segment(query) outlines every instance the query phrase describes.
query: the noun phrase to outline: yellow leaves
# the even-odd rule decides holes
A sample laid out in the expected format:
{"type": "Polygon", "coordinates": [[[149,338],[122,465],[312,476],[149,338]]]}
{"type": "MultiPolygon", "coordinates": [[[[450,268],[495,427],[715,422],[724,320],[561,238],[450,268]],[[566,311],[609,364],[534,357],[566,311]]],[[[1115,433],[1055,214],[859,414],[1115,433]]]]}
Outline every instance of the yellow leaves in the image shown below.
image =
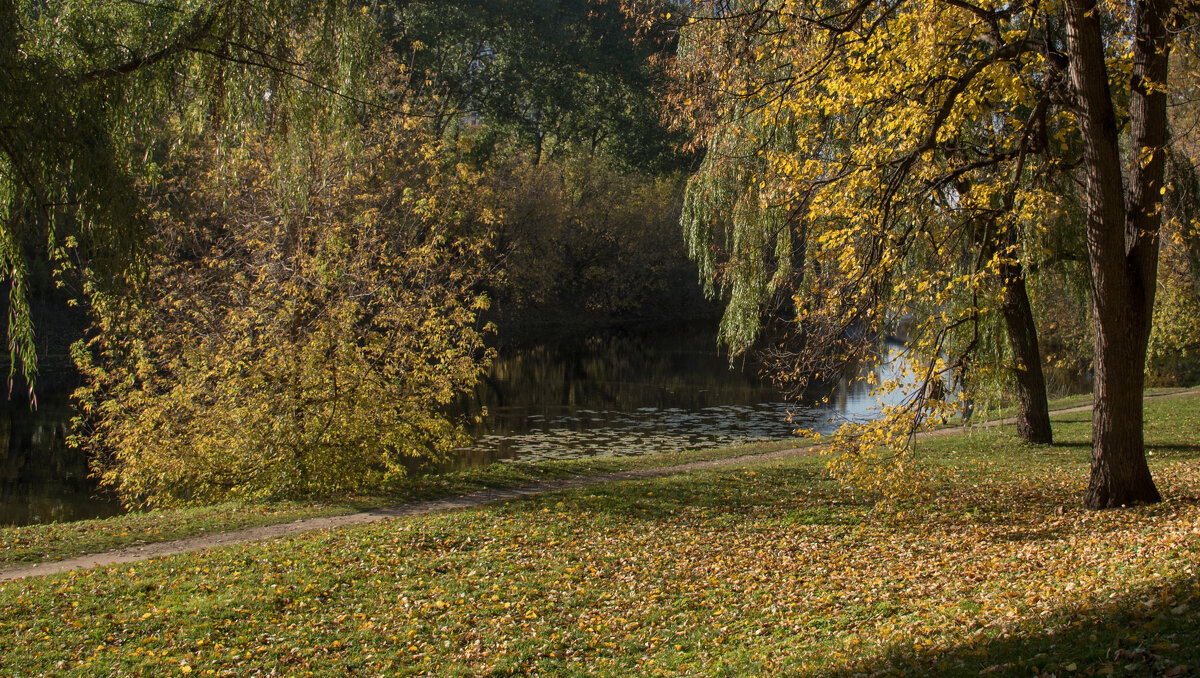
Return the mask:
{"type": "Polygon", "coordinates": [[[312,171],[323,177],[301,217],[277,214],[270,200],[291,200],[259,185],[261,168],[243,168],[243,183],[224,187],[221,208],[208,210],[225,222],[222,238],[210,241],[203,224],[191,225],[185,240],[205,241],[208,248],[176,260],[164,257],[152,262],[147,298],[101,300],[97,307],[102,335],[83,358],[90,384],[80,391],[85,411],[92,414],[89,445],[105,451],[101,477],[128,497],[162,503],[209,500],[230,493],[248,497],[352,490],[404,471],[400,460],[409,452],[438,453],[461,440],[461,432],[437,412],[455,389],[476,379],[481,360],[487,360],[474,316],[488,300],[473,291],[480,242],[453,243],[424,233],[448,226],[471,188],[466,182],[438,189],[427,175],[439,166],[425,163],[426,145],[402,125],[400,130],[380,130],[376,144],[352,161],[336,146],[328,156],[314,157],[312,171]]]}

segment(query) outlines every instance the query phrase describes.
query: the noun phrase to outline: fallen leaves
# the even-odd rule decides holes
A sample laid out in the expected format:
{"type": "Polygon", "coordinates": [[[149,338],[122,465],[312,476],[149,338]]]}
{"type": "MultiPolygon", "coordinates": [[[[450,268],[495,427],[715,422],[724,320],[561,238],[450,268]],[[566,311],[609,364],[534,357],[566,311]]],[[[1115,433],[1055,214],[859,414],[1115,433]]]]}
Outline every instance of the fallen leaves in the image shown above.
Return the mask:
{"type": "MultiPolygon", "coordinates": [[[[837,675],[911,673],[1015,675],[1185,675],[1200,663],[1200,582],[1200,502],[1190,498],[1124,511],[1053,510],[1075,504],[1080,474],[1072,461],[1046,455],[1038,466],[1016,471],[984,445],[960,452],[957,469],[923,501],[891,508],[851,497],[821,475],[817,459],[790,463],[607,485],[480,509],[429,516],[0,586],[0,673],[157,674],[190,666],[194,675],[314,674],[379,675],[837,675]]],[[[1195,456],[1177,454],[1154,468],[1166,495],[1178,498],[1200,484],[1195,456]]]]}

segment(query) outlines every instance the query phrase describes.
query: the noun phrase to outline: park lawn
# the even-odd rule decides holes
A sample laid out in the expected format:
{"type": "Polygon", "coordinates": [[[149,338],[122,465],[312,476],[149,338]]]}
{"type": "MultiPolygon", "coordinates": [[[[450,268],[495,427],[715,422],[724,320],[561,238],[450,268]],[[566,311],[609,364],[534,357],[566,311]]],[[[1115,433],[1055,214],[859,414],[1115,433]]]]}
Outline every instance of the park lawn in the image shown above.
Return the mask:
{"type": "Polygon", "coordinates": [[[142,511],[101,519],[0,528],[0,570],[134,545],[153,543],[316,517],[342,515],[387,505],[456,496],[491,488],[512,488],[539,482],[636,469],[664,467],[691,462],[757,454],[809,444],[808,440],[794,440],[750,444],[718,449],[698,450],[631,457],[593,457],[571,460],[501,463],[442,474],[419,476],[402,480],[386,493],[310,502],[284,501],[246,502],[142,511]]]}
{"type": "Polygon", "coordinates": [[[921,442],[927,473],[913,492],[924,499],[883,505],[846,491],[823,475],[820,458],[803,457],[562,492],[476,509],[423,516],[121,566],[0,584],[0,675],[549,675],[675,675],[722,676],[939,674],[944,675],[1191,675],[1200,664],[1200,397],[1148,403],[1152,467],[1167,501],[1154,506],[1096,513],[1078,508],[1086,484],[1088,415],[1067,415],[1056,422],[1056,446],[1023,447],[1003,431],[989,430],[921,442]]]}
{"type": "MultiPolygon", "coordinates": [[[[1018,411],[1015,403],[1007,402],[988,408],[984,408],[977,405],[975,413],[975,420],[982,421],[1014,417],[1018,411]]],[[[1050,400],[1048,406],[1051,411],[1091,405],[1093,401],[1091,392],[1064,396],[1050,400]]],[[[1156,386],[1144,390],[1144,395],[1148,398],[1152,399],[1162,396],[1168,396],[1191,390],[1191,387],[1156,386]]]]}
{"type": "MultiPolygon", "coordinates": [[[[489,466],[404,480],[385,493],[308,502],[285,501],[245,502],[135,512],[103,519],[0,528],[0,570],[131,546],[175,540],[212,533],[294,521],[306,518],[341,515],[392,504],[454,496],[491,488],[511,488],[537,482],[644,468],[657,468],[696,461],[721,459],[808,445],[810,441],[801,439],[634,457],[598,457],[525,463],[496,463],[489,466]]],[[[1051,401],[1051,409],[1061,409],[1091,402],[1088,394],[1051,401]]],[[[1011,408],[977,413],[980,420],[1012,416],[1011,408]]],[[[1167,394],[1181,389],[1151,389],[1148,394],[1167,394]]]]}

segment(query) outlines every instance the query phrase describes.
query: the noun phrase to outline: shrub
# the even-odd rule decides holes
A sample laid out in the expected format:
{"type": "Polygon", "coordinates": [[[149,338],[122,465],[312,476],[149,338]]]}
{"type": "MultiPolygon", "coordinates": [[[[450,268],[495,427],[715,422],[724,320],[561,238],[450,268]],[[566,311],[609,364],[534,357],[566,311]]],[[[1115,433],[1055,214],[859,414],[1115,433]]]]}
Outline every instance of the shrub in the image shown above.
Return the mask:
{"type": "Polygon", "coordinates": [[[472,385],[490,358],[475,316],[488,302],[477,290],[486,242],[454,235],[479,230],[489,215],[467,211],[473,179],[445,160],[411,122],[370,129],[357,152],[331,138],[316,143],[303,162],[304,176],[284,182],[267,169],[282,150],[263,140],[236,152],[208,147],[193,153],[152,216],[157,234],[139,274],[122,295],[93,295],[94,336],[73,351],[87,383],[75,393],[81,408],[74,440],[92,454],[94,472],[130,505],[198,503],[230,498],[319,496],[365,489],[404,473],[406,458],[440,456],[464,439],[464,432],[441,411],[457,392],[472,385]]]}

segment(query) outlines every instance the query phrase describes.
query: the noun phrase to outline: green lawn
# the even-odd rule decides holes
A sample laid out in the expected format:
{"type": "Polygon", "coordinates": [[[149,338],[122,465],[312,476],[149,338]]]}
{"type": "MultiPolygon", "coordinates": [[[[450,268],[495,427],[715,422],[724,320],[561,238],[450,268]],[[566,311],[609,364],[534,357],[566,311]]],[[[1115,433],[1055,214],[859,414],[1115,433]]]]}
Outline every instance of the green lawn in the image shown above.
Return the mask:
{"type": "Polygon", "coordinates": [[[397,520],[356,528],[0,585],[0,675],[542,675],[846,676],[857,675],[1190,675],[1200,663],[1200,397],[1150,401],[1147,431],[1154,473],[1168,501],[1156,506],[1096,513],[1078,509],[1087,473],[1088,414],[1067,415],[1056,422],[1056,446],[1023,447],[1002,431],[988,430],[921,443],[931,481],[912,490],[924,500],[883,506],[849,494],[824,476],[820,459],[802,458],[568,491],[478,509],[397,520]]]}
{"type": "Polygon", "coordinates": [[[798,440],[752,444],[727,448],[631,457],[599,457],[531,463],[499,463],[457,472],[411,478],[399,483],[387,494],[351,497],[320,502],[294,502],[238,503],[138,512],[102,519],[0,528],[0,569],[56,560],[138,544],[161,542],[211,533],[293,521],[304,518],[347,514],[366,509],[406,502],[455,496],[489,488],[511,488],[537,482],[635,469],[663,467],[690,462],[761,453],[808,444],[805,440],[798,440]]]}

